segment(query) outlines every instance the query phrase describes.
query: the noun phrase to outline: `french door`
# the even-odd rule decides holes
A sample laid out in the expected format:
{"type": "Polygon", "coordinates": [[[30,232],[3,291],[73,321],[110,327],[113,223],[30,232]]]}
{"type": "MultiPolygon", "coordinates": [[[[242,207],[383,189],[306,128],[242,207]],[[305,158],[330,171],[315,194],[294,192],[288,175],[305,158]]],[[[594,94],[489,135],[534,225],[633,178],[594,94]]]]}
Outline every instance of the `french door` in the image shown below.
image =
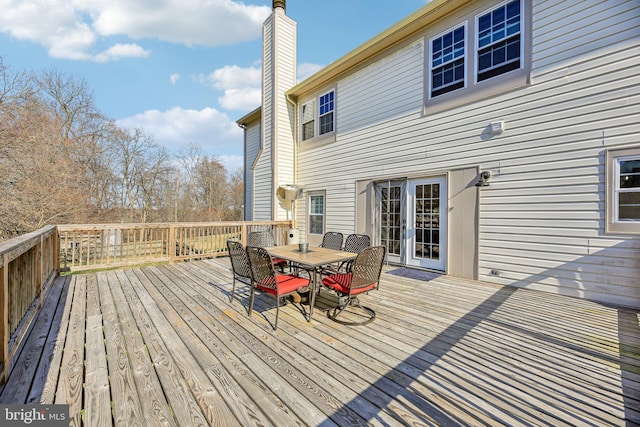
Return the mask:
{"type": "Polygon", "coordinates": [[[446,225],[447,212],[446,199],[446,178],[425,178],[402,181],[390,181],[377,184],[376,189],[378,205],[378,231],[381,244],[387,247],[388,258],[389,262],[444,271],[446,266],[446,225]]]}

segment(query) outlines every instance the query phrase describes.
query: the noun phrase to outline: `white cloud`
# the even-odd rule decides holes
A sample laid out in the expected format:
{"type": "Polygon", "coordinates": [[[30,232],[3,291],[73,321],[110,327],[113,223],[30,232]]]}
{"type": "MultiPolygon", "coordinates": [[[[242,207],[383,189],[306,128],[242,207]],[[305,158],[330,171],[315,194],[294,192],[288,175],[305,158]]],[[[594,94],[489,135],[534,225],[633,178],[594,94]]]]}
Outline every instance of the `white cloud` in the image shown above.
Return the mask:
{"type": "Polygon", "coordinates": [[[302,63],[297,66],[297,78],[298,82],[302,81],[324,68],[324,65],[315,64],[311,63],[302,63]]]}
{"type": "Polygon", "coordinates": [[[145,50],[139,46],[135,44],[116,44],[110,48],[96,55],[93,59],[97,62],[107,62],[124,58],[134,58],[139,57],[143,58],[149,56],[150,52],[145,50]]]}
{"type": "Polygon", "coordinates": [[[249,111],[260,105],[261,101],[261,69],[259,63],[257,65],[245,68],[234,65],[220,68],[205,76],[200,76],[199,79],[202,83],[210,85],[216,89],[224,91],[224,95],[219,97],[218,101],[223,108],[230,110],[238,110],[249,111]]]}
{"type": "Polygon", "coordinates": [[[110,36],[122,36],[134,39],[154,39],[189,45],[213,46],[238,43],[260,37],[262,23],[270,12],[270,7],[247,5],[233,0],[166,0],[161,2],[154,0],[144,0],[116,2],[109,0],[1,0],[0,5],[0,31],[8,33],[18,39],[27,40],[48,47],[50,56],[75,60],[106,61],[129,57],[146,57],[150,53],[136,44],[116,44],[100,53],[95,53],[98,40],[108,43],[110,36]]]}
{"type": "MultiPolygon", "coordinates": [[[[171,152],[175,152],[180,148],[189,144],[194,143],[202,147],[204,153],[220,157],[229,153],[237,152],[243,143],[242,130],[225,114],[212,108],[205,108],[201,110],[182,109],[178,106],[166,111],[150,110],[117,121],[118,125],[124,128],[142,128],[145,134],[152,136],[155,143],[165,147],[171,152]]],[[[234,161],[231,156],[229,161],[234,161]]]]}
{"type": "Polygon", "coordinates": [[[177,82],[181,77],[182,76],[178,73],[175,73],[170,75],[170,81],[174,86],[177,82]]]}

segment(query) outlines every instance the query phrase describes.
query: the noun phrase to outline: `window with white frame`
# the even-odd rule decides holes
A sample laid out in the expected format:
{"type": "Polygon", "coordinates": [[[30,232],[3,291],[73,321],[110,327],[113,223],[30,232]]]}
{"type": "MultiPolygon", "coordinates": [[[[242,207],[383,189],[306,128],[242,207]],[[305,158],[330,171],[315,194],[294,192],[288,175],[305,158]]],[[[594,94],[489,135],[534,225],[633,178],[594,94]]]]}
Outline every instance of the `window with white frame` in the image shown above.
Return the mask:
{"type": "Polygon", "coordinates": [[[327,133],[333,132],[334,128],[335,91],[331,91],[319,97],[319,136],[327,133]]]}
{"type": "Polygon", "coordinates": [[[522,52],[521,46],[522,40],[521,33],[522,25],[521,0],[514,0],[495,8],[481,15],[477,19],[477,81],[479,82],[521,68],[522,52]]]}
{"type": "Polygon", "coordinates": [[[301,108],[301,124],[302,122],[301,137],[302,141],[306,141],[318,137],[334,132],[335,128],[335,90],[331,90],[303,104],[301,108]]]}
{"type": "Polygon", "coordinates": [[[607,232],[614,232],[640,234],[640,147],[625,149],[607,151],[607,232]]]}
{"type": "Polygon", "coordinates": [[[308,230],[309,234],[320,235],[324,235],[325,203],[325,197],[324,193],[309,193],[309,217],[308,230]]]}
{"type": "Polygon", "coordinates": [[[494,7],[476,10],[471,5],[466,12],[462,10],[456,21],[443,21],[442,26],[436,25],[433,34],[428,36],[425,55],[427,59],[425,80],[425,112],[436,112],[456,106],[466,104],[492,96],[504,91],[513,90],[530,84],[530,71],[531,65],[530,50],[531,38],[529,34],[531,25],[530,3],[523,0],[507,0],[502,2],[494,1],[494,7]]]}
{"type": "Polygon", "coordinates": [[[447,93],[465,86],[465,61],[466,51],[465,47],[466,29],[463,24],[457,28],[430,40],[431,50],[431,58],[430,62],[431,74],[431,97],[435,97],[442,94],[447,93]]]}
{"type": "Polygon", "coordinates": [[[302,141],[313,138],[315,135],[315,99],[302,106],[302,141]]]}

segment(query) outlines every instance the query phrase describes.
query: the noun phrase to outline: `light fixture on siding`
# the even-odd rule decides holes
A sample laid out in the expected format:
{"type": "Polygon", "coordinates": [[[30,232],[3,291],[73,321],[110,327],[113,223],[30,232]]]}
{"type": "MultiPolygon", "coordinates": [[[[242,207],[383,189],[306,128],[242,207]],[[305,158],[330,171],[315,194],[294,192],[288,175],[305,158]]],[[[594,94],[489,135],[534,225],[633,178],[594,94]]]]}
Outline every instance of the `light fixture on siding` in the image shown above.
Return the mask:
{"type": "Polygon", "coordinates": [[[483,171],[479,174],[479,178],[475,186],[480,187],[485,187],[490,185],[488,182],[491,176],[491,172],[489,171],[483,171]]]}
{"type": "Polygon", "coordinates": [[[490,124],[490,133],[494,135],[498,135],[503,133],[505,129],[505,122],[503,121],[496,121],[491,123],[490,124]]]}

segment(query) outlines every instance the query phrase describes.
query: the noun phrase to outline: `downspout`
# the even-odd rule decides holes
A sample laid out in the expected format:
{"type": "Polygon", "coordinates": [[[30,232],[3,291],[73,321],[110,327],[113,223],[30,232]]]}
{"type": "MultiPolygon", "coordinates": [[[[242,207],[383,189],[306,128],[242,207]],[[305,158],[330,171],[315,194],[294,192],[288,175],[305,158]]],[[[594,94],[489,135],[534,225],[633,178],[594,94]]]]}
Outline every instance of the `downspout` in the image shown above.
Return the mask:
{"type": "MultiPolygon", "coordinates": [[[[294,143],[293,150],[294,185],[297,185],[298,181],[298,172],[297,168],[298,152],[298,113],[297,104],[294,100],[289,94],[285,92],[285,97],[288,103],[293,106],[293,120],[294,124],[293,135],[293,139],[294,143]]],[[[296,228],[296,216],[297,200],[292,202],[292,207],[291,211],[292,219],[292,224],[291,228],[296,228]]]]}

